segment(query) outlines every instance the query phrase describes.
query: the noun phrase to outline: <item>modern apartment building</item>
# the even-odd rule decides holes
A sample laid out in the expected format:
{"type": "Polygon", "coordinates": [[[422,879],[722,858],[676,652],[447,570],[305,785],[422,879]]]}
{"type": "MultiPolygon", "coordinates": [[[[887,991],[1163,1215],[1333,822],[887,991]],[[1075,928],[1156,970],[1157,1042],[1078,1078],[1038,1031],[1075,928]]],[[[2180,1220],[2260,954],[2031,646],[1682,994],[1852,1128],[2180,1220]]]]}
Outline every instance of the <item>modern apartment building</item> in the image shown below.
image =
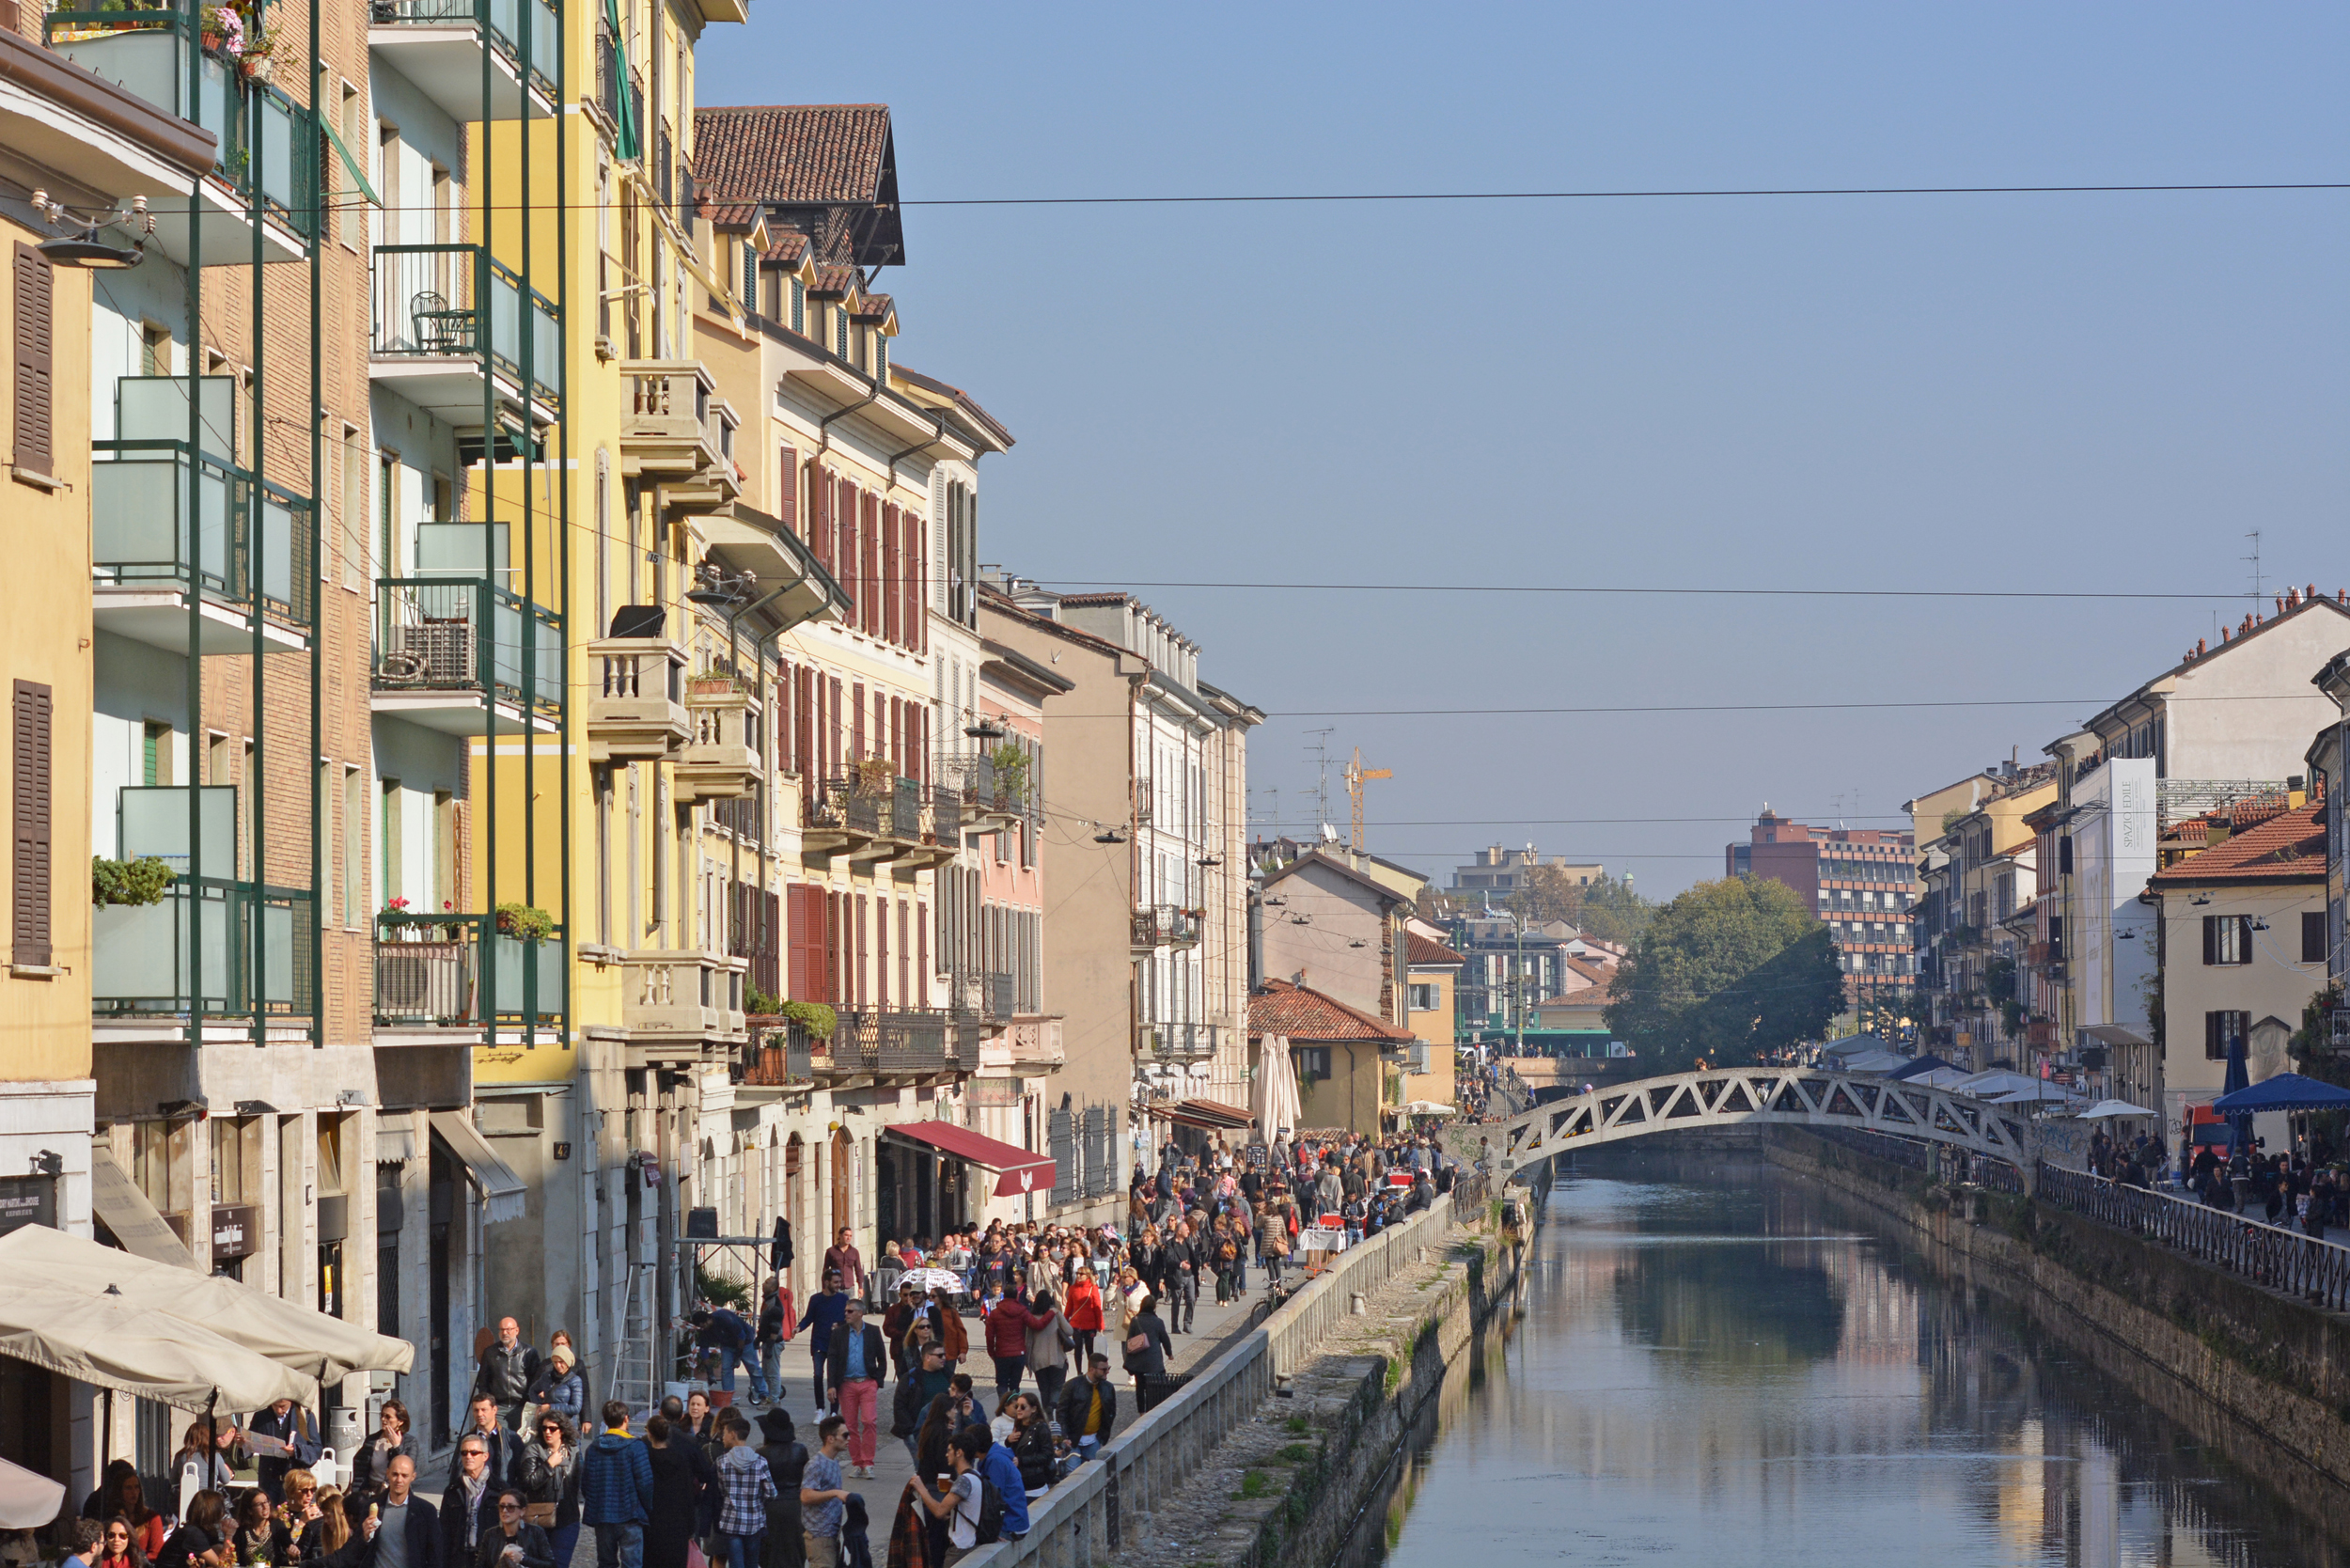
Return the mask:
{"type": "Polygon", "coordinates": [[[1910,923],[1918,896],[1914,834],[1893,830],[1812,827],[1778,815],[1766,808],[1750,829],[1748,841],[1725,846],[1725,875],[1752,875],[1789,886],[1827,924],[1840,950],[1848,998],[1889,1000],[1906,995],[1913,983],[1910,923]]]}

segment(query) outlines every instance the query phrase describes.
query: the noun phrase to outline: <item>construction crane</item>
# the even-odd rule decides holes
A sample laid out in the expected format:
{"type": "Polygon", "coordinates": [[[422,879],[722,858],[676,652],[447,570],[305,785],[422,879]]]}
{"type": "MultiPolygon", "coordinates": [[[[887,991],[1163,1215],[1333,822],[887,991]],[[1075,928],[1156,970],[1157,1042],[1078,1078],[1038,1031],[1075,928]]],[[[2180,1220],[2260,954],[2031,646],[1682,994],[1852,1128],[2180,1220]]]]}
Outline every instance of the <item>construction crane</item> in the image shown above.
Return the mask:
{"type": "Polygon", "coordinates": [[[1392,769],[1366,769],[1362,765],[1359,747],[1354,749],[1345,773],[1345,781],[1351,807],[1351,849],[1360,852],[1363,848],[1365,833],[1364,808],[1364,784],[1370,780],[1393,778],[1392,769]]]}

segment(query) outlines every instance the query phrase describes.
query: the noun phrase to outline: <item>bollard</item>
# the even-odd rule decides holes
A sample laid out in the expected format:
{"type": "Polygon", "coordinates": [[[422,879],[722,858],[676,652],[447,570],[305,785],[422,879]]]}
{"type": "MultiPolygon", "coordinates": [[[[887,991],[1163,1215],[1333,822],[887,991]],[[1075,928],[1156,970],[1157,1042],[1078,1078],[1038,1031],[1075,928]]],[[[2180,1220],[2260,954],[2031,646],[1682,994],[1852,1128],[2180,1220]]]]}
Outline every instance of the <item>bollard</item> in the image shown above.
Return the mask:
{"type": "Polygon", "coordinates": [[[1362,1316],[1367,1314],[1368,1310],[1366,1297],[1361,1292],[1352,1294],[1350,1309],[1352,1315],[1362,1316]]]}

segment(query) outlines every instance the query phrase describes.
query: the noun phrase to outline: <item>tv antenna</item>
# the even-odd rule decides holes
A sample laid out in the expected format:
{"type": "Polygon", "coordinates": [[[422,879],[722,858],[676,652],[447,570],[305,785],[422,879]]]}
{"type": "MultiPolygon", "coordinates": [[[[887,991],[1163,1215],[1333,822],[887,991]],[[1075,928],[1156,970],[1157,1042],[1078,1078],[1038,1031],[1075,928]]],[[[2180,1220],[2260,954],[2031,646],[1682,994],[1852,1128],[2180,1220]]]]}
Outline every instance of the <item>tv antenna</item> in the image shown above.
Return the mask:
{"type": "Polygon", "coordinates": [[[2257,615],[2264,596],[2264,582],[2261,555],[2262,530],[2256,529],[2248,530],[2245,536],[2250,542],[2249,554],[2239,558],[2248,563],[2251,570],[2251,583],[2250,595],[2257,615]]]}
{"type": "Polygon", "coordinates": [[[1312,739],[1306,746],[1317,759],[1317,777],[1316,792],[1317,810],[1316,826],[1326,823],[1330,816],[1327,794],[1327,737],[1335,731],[1335,725],[1306,731],[1312,739]]]}

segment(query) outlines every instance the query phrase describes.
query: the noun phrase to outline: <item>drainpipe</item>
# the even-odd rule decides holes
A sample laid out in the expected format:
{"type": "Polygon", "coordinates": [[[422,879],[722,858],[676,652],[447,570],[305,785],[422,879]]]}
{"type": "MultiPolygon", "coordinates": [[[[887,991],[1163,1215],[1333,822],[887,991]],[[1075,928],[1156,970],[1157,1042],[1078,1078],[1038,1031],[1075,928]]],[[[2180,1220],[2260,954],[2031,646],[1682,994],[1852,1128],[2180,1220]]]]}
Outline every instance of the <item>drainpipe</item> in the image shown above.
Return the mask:
{"type": "Polygon", "coordinates": [[[891,455],[888,461],[888,476],[890,488],[894,488],[897,479],[896,471],[899,463],[904,458],[943,442],[944,431],[944,411],[933,410],[934,434],[930,440],[917,443],[891,455]]]}
{"type": "Polygon", "coordinates": [[[867,396],[858,402],[839,409],[819,419],[820,450],[830,450],[829,427],[832,422],[870,406],[879,400],[883,388],[881,379],[874,377],[867,396]]]}

